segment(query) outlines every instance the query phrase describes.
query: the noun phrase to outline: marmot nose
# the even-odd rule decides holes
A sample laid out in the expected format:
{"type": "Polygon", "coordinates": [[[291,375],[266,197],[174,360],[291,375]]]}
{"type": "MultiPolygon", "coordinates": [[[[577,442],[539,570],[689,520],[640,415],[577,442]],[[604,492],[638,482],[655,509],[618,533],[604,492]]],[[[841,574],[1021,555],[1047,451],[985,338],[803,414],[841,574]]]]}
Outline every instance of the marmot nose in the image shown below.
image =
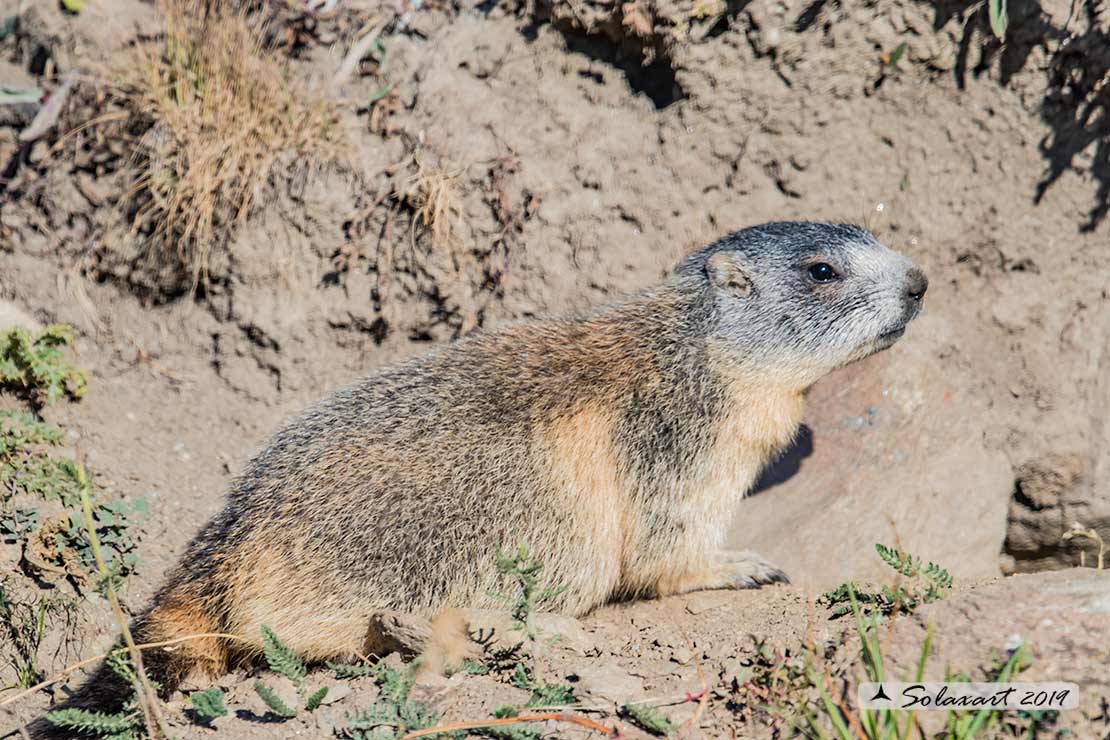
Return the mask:
{"type": "Polygon", "coordinates": [[[928,280],[924,272],[917,268],[912,268],[908,274],[906,292],[908,297],[914,301],[920,301],[926,292],[928,287],[928,280]]]}

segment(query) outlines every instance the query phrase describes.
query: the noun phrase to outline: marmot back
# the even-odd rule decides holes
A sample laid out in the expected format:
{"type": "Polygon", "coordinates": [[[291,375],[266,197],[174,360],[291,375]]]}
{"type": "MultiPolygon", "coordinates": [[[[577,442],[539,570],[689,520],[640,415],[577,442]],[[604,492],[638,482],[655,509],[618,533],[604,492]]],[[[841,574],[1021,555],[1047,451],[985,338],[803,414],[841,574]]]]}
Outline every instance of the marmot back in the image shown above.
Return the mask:
{"type": "MultiPolygon", "coordinates": [[[[333,394],[286,424],[234,482],[227,506],[197,537],[135,628],[137,641],[159,641],[195,633],[233,633],[256,641],[263,623],[309,660],[349,656],[374,643],[368,627],[375,611],[401,610],[430,615],[448,607],[494,607],[488,594],[498,588],[495,551],[524,544],[545,564],[546,579],[565,588],[549,608],[580,615],[615,598],[648,597],[709,588],[748,588],[786,579],[755,553],[718,550],[737,505],[767,461],[792,440],[801,420],[803,392],[825,373],[892,345],[919,310],[927,284],[922,272],[857,226],[780,222],[737,232],[690,256],[660,285],[583,316],[523,322],[449,344],[406,363],[378,371],[333,394]]],[[[212,638],[183,643],[174,653],[152,652],[146,661],[167,692],[193,668],[217,674],[260,647],[212,638]]],[[[100,693],[112,690],[104,673],[100,693]]]]}

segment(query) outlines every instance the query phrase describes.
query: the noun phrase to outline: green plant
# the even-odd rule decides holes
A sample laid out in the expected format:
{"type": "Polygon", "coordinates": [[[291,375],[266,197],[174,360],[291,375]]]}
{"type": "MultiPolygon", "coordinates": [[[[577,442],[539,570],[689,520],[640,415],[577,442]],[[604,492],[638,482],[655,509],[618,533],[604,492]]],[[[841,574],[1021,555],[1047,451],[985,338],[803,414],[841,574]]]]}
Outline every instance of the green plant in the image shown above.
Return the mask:
{"type": "Polygon", "coordinates": [[[18,454],[27,452],[28,448],[37,444],[58,445],[61,440],[61,432],[56,426],[39,420],[28,412],[0,411],[0,454],[5,460],[18,454]]]}
{"type": "MultiPolygon", "coordinates": [[[[411,732],[435,726],[439,719],[439,715],[424,703],[406,701],[399,703],[379,700],[368,708],[348,714],[344,735],[355,740],[393,740],[411,732]]],[[[449,736],[443,733],[426,736],[432,738],[440,738],[449,736]]]]}
{"type": "MultiPolygon", "coordinates": [[[[822,740],[909,740],[915,728],[912,712],[888,709],[874,710],[861,708],[852,714],[836,689],[832,678],[822,669],[818,669],[810,662],[808,678],[817,690],[820,700],[818,712],[805,709],[805,716],[810,732],[808,736],[822,740]],[[820,722],[822,714],[829,724],[820,722]]],[[[880,616],[864,614],[853,590],[849,589],[849,600],[861,646],[860,656],[868,682],[880,683],[888,679],[879,636],[880,616]]],[[[1000,710],[982,709],[975,711],[948,711],[946,731],[937,736],[937,740],[971,740],[991,736],[984,733],[997,723],[1001,714],[1000,710]]],[[[990,677],[990,681],[1005,682],[1026,666],[1027,652],[1023,644],[1010,655],[990,677]]],[[[932,645],[933,631],[930,625],[918,657],[913,682],[922,682],[932,645]]],[[[948,673],[946,681],[956,680],[948,673]]]]}
{"type": "Polygon", "coordinates": [[[741,722],[752,723],[758,720],[772,727],[778,733],[787,720],[793,718],[807,699],[810,690],[805,657],[788,650],[771,647],[766,640],[753,636],[753,655],[742,662],[742,668],[733,678],[735,693],[728,703],[741,722]]]}
{"type": "Polygon", "coordinates": [[[642,704],[625,704],[620,712],[648,732],[660,736],[669,736],[677,729],[670,719],[657,708],[642,704]]]}
{"type": "Polygon", "coordinates": [[[12,688],[28,688],[42,679],[43,675],[38,668],[38,653],[48,618],[61,616],[67,626],[71,626],[76,617],[76,602],[67,596],[52,596],[29,600],[17,598],[11,591],[11,578],[0,579],[0,635],[6,635],[7,650],[5,654],[16,674],[16,682],[0,688],[0,692],[12,688]]]}
{"type": "Polygon", "coordinates": [[[287,719],[296,716],[297,710],[289,706],[268,686],[260,680],[256,680],[254,687],[255,691],[265,704],[276,716],[287,719]]]}
{"type": "Polygon", "coordinates": [[[38,527],[38,513],[36,509],[16,508],[10,511],[0,511],[0,542],[7,544],[15,544],[23,540],[38,527]]]}
{"type": "MultiPolygon", "coordinates": [[[[414,683],[415,663],[396,669],[382,661],[375,666],[374,675],[380,689],[378,700],[368,708],[348,714],[344,736],[358,740],[393,740],[411,732],[435,726],[439,720],[439,714],[425,703],[411,700],[409,696],[414,683]]],[[[436,734],[427,737],[441,738],[456,735],[436,734]]]]}
{"type": "Polygon", "coordinates": [[[337,679],[351,679],[375,675],[377,669],[377,665],[367,664],[353,664],[334,662],[328,661],[325,665],[333,671],[337,679]]]}
{"type": "Polygon", "coordinates": [[[121,740],[139,737],[138,732],[140,724],[136,722],[137,715],[133,713],[102,713],[73,708],[51,712],[48,716],[49,722],[58,728],[70,730],[86,735],[121,740]]]}
{"type": "MultiPolygon", "coordinates": [[[[60,444],[62,436],[58,428],[24,412],[0,411],[0,539],[7,543],[28,542],[37,536],[39,542],[36,551],[42,559],[60,567],[83,583],[85,574],[95,573],[97,569],[81,506],[81,493],[85,478],[83,470],[74,461],[49,455],[49,448],[60,444]],[[37,509],[11,503],[17,496],[46,502],[55,501],[69,512],[50,516],[40,525],[37,509]]],[[[110,577],[116,582],[133,571],[138,563],[137,544],[133,535],[134,524],[147,512],[146,501],[139,499],[134,501],[92,502],[91,514],[99,544],[103,546],[110,577]]]]}
{"type": "Polygon", "coordinates": [[[307,674],[306,666],[294,652],[280,641],[274,632],[267,625],[262,625],[261,630],[264,656],[270,669],[290,680],[299,688],[303,685],[304,679],[307,674]]]}
{"type": "Polygon", "coordinates": [[[469,659],[465,659],[462,664],[462,671],[469,675],[488,675],[491,671],[490,666],[475,660],[469,659]]]}
{"type": "Polygon", "coordinates": [[[988,0],[988,16],[991,29],[995,36],[1000,40],[1004,40],[1008,24],[1007,0],[988,0]]]}
{"type": "Polygon", "coordinates": [[[76,471],[71,461],[52,457],[42,449],[61,445],[62,437],[60,430],[55,426],[37,419],[28,412],[0,411],[0,484],[7,492],[6,496],[0,493],[0,498],[7,498],[20,493],[34,496],[47,500],[57,500],[67,507],[76,506],[79,500],[76,471]]]}
{"type": "Polygon", "coordinates": [[[87,385],[87,377],[85,372],[75,367],[65,357],[62,349],[72,343],[73,332],[70,327],[62,325],[51,325],[34,335],[24,328],[18,327],[10,329],[0,337],[0,388],[8,388],[25,395],[37,406],[53,403],[66,394],[75,399],[84,395],[87,385]]]}
{"type": "Polygon", "coordinates": [[[415,682],[415,662],[399,669],[382,662],[376,668],[375,677],[380,689],[380,696],[386,701],[397,705],[406,701],[415,682]]]}
{"type": "MultiPolygon", "coordinates": [[[[262,625],[261,630],[264,655],[270,670],[290,680],[294,685],[301,700],[301,709],[310,713],[320,706],[327,694],[327,687],[322,687],[306,695],[304,680],[307,674],[307,669],[304,663],[290,648],[280,641],[276,634],[267,625],[262,625]]],[[[287,705],[272,689],[260,680],[255,680],[254,689],[267,707],[277,716],[283,718],[290,718],[297,715],[298,709],[287,705]]]]}
{"type": "MultiPolygon", "coordinates": [[[[148,508],[144,499],[137,499],[130,503],[124,500],[92,504],[89,515],[100,546],[105,556],[107,575],[100,574],[95,580],[95,586],[98,591],[103,591],[107,580],[111,580],[113,586],[118,588],[122,579],[134,571],[138,563],[137,544],[132,531],[138,520],[147,514],[148,508]]],[[[54,532],[56,552],[72,551],[88,572],[96,572],[96,564],[92,541],[88,533],[88,522],[82,513],[70,512],[67,525],[54,532]]]]}
{"type": "Polygon", "coordinates": [[[192,693],[189,697],[189,703],[196,716],[202,723],[206,723],[213,719],[226,716],[228,711],[224,703],[224,695],[222,690],[216,686],[205,690],[192,693]]]}
{"type": "Polygon", "coordinates": [[[566,587],[550,588],[542,586],[539,579],[543,566],[541,562],[530,557],[526,546],[520,545],[515,553],[507,555],[498,550],[495,560],[496,568],[501,575],[514,582],[520,594],[491,593],[491,596],[509,605],[510,613],[513,619],[513,627],[526,635],[530,639],[535,639],[536,633],[530,622],[533,611],[540,605],[563,592],[566,587]]]}
{"type": "Polygon", "coordinates": [[[952,586],[952,578],[948,571],[931,562],[924,563],[917,557],[877,543],[875,547],[880,557],[889,567],[910,580],[908,584],[885,585],[878,591],[870,592],[862,590],[853,582],[847,582],[824,594],[823,601],[833,609],[833,618],[846,615],[851,612],[850,602],[852,597],[858,602],[865,613],[877,612],[886,615],[897,613],[911,613],[922,603],[928,603],[941,599],[952,586]]]}
{"type": "Polygon", "coordinates": [[[909,577],[923,577],[929,586],[926,594],[926,601],[937,600],[952,584],[952,579],[948,571],[930,562],[923,565],[920,559],[892,548],[887,547],[876,543],[875,548],[882,559],[892,568],[903,575],[909,577]]]}
{"type": "Polygon", "coordinates": [[[903,56],[908,47],[907,42],[901,42],[893,51],[888,54],[883,54],[881,58],[882,63],[885,70],[891,70],[895,69],[898,63],[903,56]]]}
{"type": "MultiPolygon", "coordinates": [[[[120,710],[114,713],[98,712],[75,708],[70,708],[49,712],[46,716],[47,721],[55,727],[76,732],[85,735],[113,740],[137,740],[145,736],[143,714],[140,710],[137,695],[133,693],[120,710]]],[[[130,684],[135,685],[137,677],[125,653],[113,653],[105,660],[109,667],[118,675],[130,684]]]]}
{"type": "Polygon", "coordinates": [[[531,692],[531,696],[524,706],[529,707],[552,706],[562,706],[574,703],[576,699],[573,689],[569,684],[550,684],[537,682],[529,674],[523,663],[518,662],[515,667],[511,682],[514,686],[531,692]]]}

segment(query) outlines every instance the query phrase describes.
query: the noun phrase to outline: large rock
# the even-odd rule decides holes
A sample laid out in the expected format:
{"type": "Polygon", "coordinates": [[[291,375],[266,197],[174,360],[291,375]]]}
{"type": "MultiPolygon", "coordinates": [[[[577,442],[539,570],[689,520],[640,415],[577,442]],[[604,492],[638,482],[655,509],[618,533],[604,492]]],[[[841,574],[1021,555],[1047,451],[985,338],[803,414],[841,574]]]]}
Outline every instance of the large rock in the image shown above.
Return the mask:
{"type": "Polygon", "coordinates": [[[764,488],[742,504],[729,536],[730,546],[755,549],[778,565],[802,588],[825,590],[847,580],[887,579],[892,574],[874,552],[875,542],[894,546],[947,567],[954,576],[967,578],[997,575],[1013,478],[1006,456],[983,446],[982,403],[970,389],[974,387],[944,360],[952,328],[943,318],[926,314],[911,326],[905,338],[891,350],[839,372],[816,385],[807,402],[807,433],[800,438],[801,444],[764,475],[764,488]]]}

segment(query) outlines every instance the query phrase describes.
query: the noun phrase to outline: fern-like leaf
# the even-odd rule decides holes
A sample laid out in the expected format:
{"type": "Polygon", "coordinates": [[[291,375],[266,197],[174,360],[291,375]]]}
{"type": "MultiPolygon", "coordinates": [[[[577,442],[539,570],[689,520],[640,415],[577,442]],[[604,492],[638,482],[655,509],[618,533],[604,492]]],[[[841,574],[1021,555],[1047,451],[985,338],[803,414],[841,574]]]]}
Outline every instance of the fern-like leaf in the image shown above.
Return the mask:
{"type": "Polygon", "coordinates": [[[195,692],[189,696],[190,705],[197,716],[206,721],[227,715],[228,711],[224,703],[224,695],[221,689],[217,687],[212,687],[206,690],[195,692]]]}
{"type": "MultiPolygon", "coordinates": [[[[438,723],[439,715],[422,702],[409,702],[395,703],[384,700],[380,700],[368,708],[347,715],[347,725],[344,731],[344,736],[358,740],[392,740],[407,733],[431,727],[438,723]]],[[[459,734],[438,733],[427,738],[455,737],[459,734]]]]}
{"type": "Polygon", "coordinates": [[[132,736],[136,726],[136,718],[128,713],[110,714],[73,708],[69,708],[50,712],[46,716],[47,720],[56,727],[81,733],[102,736],[132,736]]]}
{"type": "Polygon", "coordinates": [[[924,570],[923,574],[926,579],[940,589],[946,589],[952,586],[952,577],[947,570],[929,561],[924,570]]]}
{"type": "Polygon", "coordinates": [[[269,687],[264,684],[260,681],[256,681],[253,688],[265,704],[275,715],[285,718],[291,718],[296,716],[296,710],[286,705],[282,699],[269,687]]]}
{"type": "Polygon", "coordinates": [[[380,663],[377,673],[377,681],[380,687],[380,694],[383,700],[398,705],[404,703],[407,699],[415,680],[415,672],[411,664],[399,670],[380,663]]]}
{"type": "Polygon", "coordinates": [[[903,553],[896,549],[886,547],[880,544],[876,544],[875,547],[878,554],[888,566],[907,577],[912,577],[917,576],[921,568],[920,561],[913,556],[903,553]]]}
{"type": "Polygon", "coordinates": [[[527,706],[562,706],[574,703],[576,698],[572,687],[568,684],[544,684],[533,685],[531,698],[527,701],[527,706]]]}
{"type": "Polygon", "coordinates": [[[469,675],[488,675],[491,671],[490,666],[471,659],[464,659],[462,666],[462,671],[469,675]]]}
{"type": "Polygon", "coordinates": [[[302,688],[306,672],[306,666],[294,652],[280,641],[274,632],[267,625],[262,625],[261,630],[263,642],[263,652],[270,669],[292,681],[298,688],[302,688]]]}
{"type": "Polygon", "coordinates": [[[541,729],[531,724],[525,723],[488,727],[475,730],[480,735],[498,740],[540,740],[542,733],[541,729]]]}
{"type": "Polygon", "coordinates": [[[119,677],[129,684],[134,684],[137,678],[131,663],[130,655],[125,652],[111,652],[104,661],[110,669],[119,677]]]}
{"type": "Polygon", "coordinates": [[[318,689],[310,695],[309,695],[304,704],[304,711],[311,712],[318,708],[326,697],[328,693],[328,687],[325,686],[318,689]]]}
{"type": "Polygon", "coordinates": [[[649,706],[637,704],[626,704],[623,708],[623,712],[634,722],[650,733],[660,736],[667,736],[673,733],[676,728],[669,718],[664,715],[660,710],[649,706]]]}
{"type": "Polygon", "coordinates": [[[377,666],[368,664],[353,664],[334,662],[329,661],[325,665],[335,673],[336,678],[343,680],[369,676],[377,674],[377,666]]]}

